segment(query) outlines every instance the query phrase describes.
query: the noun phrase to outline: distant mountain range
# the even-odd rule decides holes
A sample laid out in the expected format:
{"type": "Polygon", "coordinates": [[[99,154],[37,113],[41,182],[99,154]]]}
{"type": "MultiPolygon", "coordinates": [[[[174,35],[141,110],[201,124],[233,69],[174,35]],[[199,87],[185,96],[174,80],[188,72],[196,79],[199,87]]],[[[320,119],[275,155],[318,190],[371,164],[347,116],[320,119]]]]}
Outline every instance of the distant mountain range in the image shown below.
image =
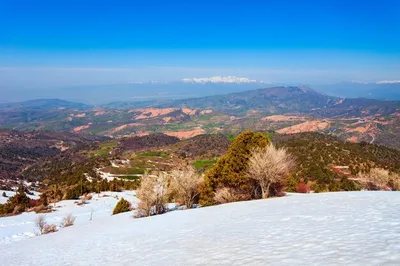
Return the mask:
{"type": "Polygon", "coordinates": [[[162,104],[161,107],[186,107],[204,109],[209,109],[234,114],[243,114],[250,110],[259,111],[266,114],[305,113],[324,117],[341,116],[359,116],[376,114],[385,115],[395,113],[400,107],[400,102],[378,100],[363,98],[340,98],[320,93],[306,86],[281,86],[275,87],[248,91],[223,95],[211,96],[201,98],[178,100],[162,104]]]}
{"type": "MultiPolygon", "coordinates": [[[[160,132],[180,138],[186,138],[205,133],[221,133],[228,134],[237,133],[247,129],[267,131],[272,131],[282,134],[289,134],[301,132],[319,132],[334,135],[347,140],[355,142],[365,141],[400,148],[400,101],[393,101],[362,98],[350,98],[330,96],[316,91],[306,86],[276,86],[268,88],[196,98],[131,101],[124,101],[103,105],[88,105],[55,99],[38,100],[0,105],[0,127],[24,131],[37,130],[63,131],[113,137],[145,135],[156,132],[160,132]]],[[[193,84],[198,87],[205,84],[193,84]]]]}
{"type": "Polygon", "coordinates": [[[315,86],[315,88],[328,94],[341,97],[353,98],[362,97],[374,99],[400,100],[400,80],[384,80],[373,83],[353,82],[344,82],[335,84],[327,85],[323,85],[315,86]]]}
{"type": "MultiPolygon", "coordinates": [[[[33,120],[39,116],[42,120],[44,115],[49,118],[56,119],[58,112],[68,113],[68,110],[83,111],[102,108],[109,109],[126,109],[151,107],[164,108],[182,108],[186,107],[204,110],[209,109],[230,114],[244,114],[249,111],[258,111],[267,114],[275,114],[298,113],[310,114],[324,117],[341,116],[362,116],[374,114],[386,115],[391,114],[399,110],[400,106],[400,101],[379,100],[364,98],[350,98],[331,96],[318,92],[306,86],[278,86],[268,88],[252,90],[241,92],[183,99],[173,99],[153,100],[145,99],[134,101],[122,101],[96,106],[56,99],[41,99],[14,103],[0,104],[0,122],[4,121],[4,117],[12,117],[17,118],[18,114],[22,113],[27,122],[33,120]]],[[[202,84],[195,84],[201,87],[202,84]]]]}
{"type": "MultiPolygon", "coordinates": [[[[146,101],[156,103],[170,100],[194,98],[235,93],[264,88],[269,87],[277,87],[288,84],[272,84],[257,80],[244,77],[228,76],[215,76],[211,77],[187,78],[175,81],[138,81],[122,84],[99,85],[93,86],[80,86],[62,89],[42,90],[29,90],[18,93],[12,93],[5,91],[0,91],[0,99],[4,101],[21,101],[29,99],[42,98],[56,98],[96,105],[101,105],[114,102],[142,102],[146,101]]],[[[311,86],[316,90],[332,96],[350,98],[356,98],[361,97],[375,99],[379,99],[400,100],[400,82],[397,80],[383,80],[375,83],[347,82],[325,85],[317,85],[311,86]]]]}

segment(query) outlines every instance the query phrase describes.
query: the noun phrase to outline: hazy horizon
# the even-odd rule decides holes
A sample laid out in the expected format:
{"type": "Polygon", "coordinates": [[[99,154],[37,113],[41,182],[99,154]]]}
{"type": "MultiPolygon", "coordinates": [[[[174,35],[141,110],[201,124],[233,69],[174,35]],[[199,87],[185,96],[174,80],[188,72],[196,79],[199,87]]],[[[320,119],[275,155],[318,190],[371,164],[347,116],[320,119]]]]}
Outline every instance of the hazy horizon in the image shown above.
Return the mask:
{"type": "Polygon", "coordinates": [[[120,2],[116,3],[99,3],[95,1],[76,2],[8,1],[2,4],[0,12],[0,89],[12,92],[56,89],[80,86],[129,83],[135,81],[164,80],[168,81],[188,78],[218,76],[240,76],[272,83],[330,84],[347,81],[375,82],[381,80],[400,80],[400,37],[398,33],[400,26],[400,5],[398,1],[383,0],[378,3],[363,3],[343,1],[290,1],[263,3],[255,1],[203,1],[198,3],[151,1],[147,3],[120,2]]]}

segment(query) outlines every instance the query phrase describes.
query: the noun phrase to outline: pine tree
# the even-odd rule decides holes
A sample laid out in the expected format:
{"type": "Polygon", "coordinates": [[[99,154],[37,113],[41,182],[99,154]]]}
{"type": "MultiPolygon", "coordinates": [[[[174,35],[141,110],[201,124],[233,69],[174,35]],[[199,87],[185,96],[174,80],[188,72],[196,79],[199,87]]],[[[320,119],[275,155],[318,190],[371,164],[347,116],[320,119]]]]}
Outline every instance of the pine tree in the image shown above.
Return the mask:
{"type": "Polygon", "coordinates": [[[248,162],[252,151],[257,148],[264,148],[270,144],[269,138],[261,133],[256,133],[252,131],[245,131],[238,135],[230,146],[226,154],[217,161],[213,168],[212,168],[206,173],[203,187],[201,189],[200,204],[204,206],[211,205],[215,203],[213,199],[216,191],[219,188],[226,187],[241,191],[243,193],[247,194],[249,199],[254,198],[258,198],[257,192],[255,189],[257,186],[254,181],[249,178],[247,174],[248,162]]]}
{"type": "Polygon", "coordinates": [[[131,203],[123,198],[122,197],[115,207],[113,211],[113,215],[120,213],[127,212],[131,210],[131,203]]]}

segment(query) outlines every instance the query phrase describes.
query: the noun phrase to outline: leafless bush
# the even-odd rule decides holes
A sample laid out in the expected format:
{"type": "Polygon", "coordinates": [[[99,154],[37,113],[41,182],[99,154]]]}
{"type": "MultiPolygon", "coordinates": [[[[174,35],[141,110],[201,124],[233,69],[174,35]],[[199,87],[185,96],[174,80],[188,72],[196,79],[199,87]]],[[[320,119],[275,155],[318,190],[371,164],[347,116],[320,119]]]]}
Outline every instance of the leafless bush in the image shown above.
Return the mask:
{"type": "Polygon", "coordinates": [[[267,198],[270,193],[270,189],[271,185],[284,184],[288,176],[295,166],[295,162],[293,158],[287,151],[285,148],[277,148],[272,144],[267,147],[262,149],[257,149],[253,151],[251,156],[249,160],[249,164],[248,173],[249,177],[257,181],[261,189],[262,193],[262,198],[267,198]]]}
{"type": "Polygon", "coordinates": [[[84,200],[87,201],[91,200],[93,196],[91,195],[93,194],[87,194],[84,196],[84,200]]]}
{"type": "Polygon", "coordinates": [[[35,220],[35,226],[39,231],[38,235],[46,234],[54,232],[58,231],[56,225],[52,224],[50,224],[50,225],[46,223],[46,220],[44,215],[39,215],[35,220]]]}
{"type": "Polygon", "coordinates": [[[43,234],[54,233],[52,232],[57,232],[57,228],[56,225],[52,224],[48,225],[47,223],[44,227],[44,228],[43,234]]]}
{"type": "Polygon", "coordinates": [[[214,196],[214,201],[220,204],[222,204],[232,202],[248,200],[249,198],[248,194],[244,193],[241,193],[241,192],[237,190],[232,188],[225,187],[223,188],[217,189],[217,190],[214,196]]]}
{"type": "Polygon", "coordinates": [[[380,168],[373,168],[367,173],[359,173],[359,175],[360,179],[364,181],[368,184],[368,182],[371,182],[374,186],[375,184],[376,189],[380,190],[386,188],[388,184],[390,179],[390,175],[388,170],[380,168]]]}
{"type": "Polygon", "coordinates": [[[181,170],[173,170],[170,175],[171,179],[169,190],[169,192],[173,195],[175,199],[185,204],[186,208],[190,208],[194,202],[195,198],[199,195],[199,187],[203,179],[202,176],[197,173],[193,167],[188,166],[181,170]]]}
{"type": "Polygon", "coordinates": [[[72,226],[74,224],[76,217],[74,216],[70,213],[71,214],[68,214],[63,218],[61,226],[64,227],[72,226]]]}
{"type": "Polygon", "coordinates": [[[399,191],[400,191],[400,174],[398,173],[392,173],[390,176],[390,181],[389,183],[391,184],[392,190],[399,191]]]}
{"type": "Polygon", "coordinates": [[[44,215],[40,215],[36,217],[35,222],[35,227],[39,230],[39,234],[43,234],[45,230],[46,222],[45,217],[44,215]]]}
{"type": "Polygon", "coordinates": [[[162,173],[158,176],[151,175],[147,175],[142,176],[141,180],[141,184],[136,193],[136,195],[140,200],[140,201],[137,207],[137,217],[142,217],[149,216],[153,214],[159,214],[165,212],[166,208],[165,206],[166,198],[168,190],[168,176],[164,173],[162,173]]]}

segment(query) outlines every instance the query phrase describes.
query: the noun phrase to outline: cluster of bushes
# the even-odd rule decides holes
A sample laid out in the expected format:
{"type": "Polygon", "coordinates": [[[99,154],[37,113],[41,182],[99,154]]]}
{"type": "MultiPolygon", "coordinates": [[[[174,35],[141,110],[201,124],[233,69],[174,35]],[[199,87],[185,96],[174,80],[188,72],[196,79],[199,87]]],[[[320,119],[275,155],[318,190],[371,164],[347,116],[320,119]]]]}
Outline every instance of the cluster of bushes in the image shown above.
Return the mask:
{"type": "Polygon", "coordinates": [[[180,169],[176,169],[168,173],[161,173],[158,175],[144,175],[141,180],[141,184],[136,193],[136,195],[140,200],[140,201],[136,209],[136,217],[145,217],[165,213],[168,209],[166,203],[172,201],[179,203],[180,205],[184,205],[187,209],[192,208],[194,204],[198,202],[200,193],[199,189],[203,181],[203,176],[196,171],[191,165],[183,165],[180,169]]]}
{"type": "Polygon", "coordinates": [[[45,194],[40,196],[40,199],[37,200],[31,199],[27,196],[22,185],[21,185],[14,196],[8,198],[7,202],[4,204],[0,204],[0,216],[15,215],[31,209],[34,211],[39,212],[46,209],[48,205],[47,198],[45,194]]]}
{"type": "Polygon", "coordinates": [[[214,166],[207,171],[204,176],[200,174],[190,165],[186,165],[167,173],[163,173],[159,175],[146,175],[142,177],[141,183],[136,195],[141,200],[137,208],[137,217],[143,217],[162,213],[166,211],[165,203],[169,200],[179,203],[190,209],[196,202],[204,206],[243,200],[266,198],[272,196],[281,196],[287,178],[294,168],[294,160],[284,148],[277,148],[269,142],[268,137],[263,134],[246,131],[236,137],[225,155],[218,159],[214,166]]]}
{"type": "Polygon", "coordinates": [[[322,178],[327,174],[326,172],[329,165],[344,165],[349,166],[352,175],[356,175],[360,172],[368,172],[373,168],[385,168],[392,172],[400,172],[400,151],[383,146],[365,143],[355,143],[342,141],[332,136],[316,133],[299,133],[301,134],[283,135],[274,135],[271,140],[278,146],[284,146],[296,159],[299,162],[298,173],[302,173],[303,177],[310,180],[316,180],[322,178]]]}
{"type": "Polygon", "coordinates": [[[200,200],[200,204],[204,206],[234,201],[265,198],[271,196],[280,196],[287,176],[291,171],[294,165],[294,159],[288,154],[286,150],[277,148],[271,144],[269,139],[265,134],[249,131],[245,131],[234,139],[228,150],[205,175],[204,184],[201,188],[200,200]]]}
{"type": "MultiPolygon", "coordinates": [[[[38,235],[47,234],[55,232],[59,231],[58,230],[57,226],[54,224],[48,224],[44,215],[41,215],[37,216],[34,222],[35,226],[38,230],[38,235]]],[[[61,227],[69,227],[73,225],[75,221],[76,217],[71,214],[67,214],[62,220],[60,226],[61,227]]]]}
{"type": "Polygon", "coordinates": [[[369,172],[359,173],[358,176],[359,181],[363,184],[364,188],[368,190],[389,190],[400,191],[400,173],[390,172],[389,170],[381,168],[372,168],[369,172]]]}
{"type": "Polygon", "coordinates": [[[90,181],[81,179],[77,184],[71,185],[66,185],[61,183],[60,185],[56,184],[50,185],[46,188],[44,192],[51,201],[51,202],[55,202],[63,200],[79,199],[82,195],[95,192],[99,193],[103,191],[108,191],[119,192],[123,190],[132,190],[137,189],[140,183],[140,179],[130,180],[117,180],[117,179],[109,181],[102,179],[101,181],[97,180],[90,181]]]}

